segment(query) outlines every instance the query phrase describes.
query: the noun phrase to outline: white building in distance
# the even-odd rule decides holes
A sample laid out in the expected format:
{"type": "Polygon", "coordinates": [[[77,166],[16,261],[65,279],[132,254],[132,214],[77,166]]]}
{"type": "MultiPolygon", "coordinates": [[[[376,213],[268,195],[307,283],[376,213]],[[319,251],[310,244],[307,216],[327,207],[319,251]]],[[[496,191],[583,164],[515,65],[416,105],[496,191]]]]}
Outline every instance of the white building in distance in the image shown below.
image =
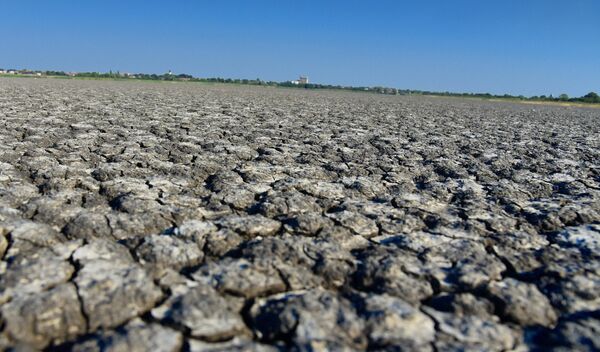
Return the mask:
{"type": "Polygon", "coordinates": [[[308,84],[309,82],[309,80],[307,76],[300,76],[298,80],[295,80],[291,81],[291,83],[296,85],[303,84],[308,84]]]}

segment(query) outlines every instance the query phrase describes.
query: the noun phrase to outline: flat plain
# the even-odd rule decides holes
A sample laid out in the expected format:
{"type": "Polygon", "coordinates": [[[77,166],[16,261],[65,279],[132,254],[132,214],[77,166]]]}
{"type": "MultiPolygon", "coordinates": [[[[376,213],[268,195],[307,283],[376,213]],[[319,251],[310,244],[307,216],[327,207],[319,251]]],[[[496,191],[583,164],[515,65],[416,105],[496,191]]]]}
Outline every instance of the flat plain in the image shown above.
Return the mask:
{"type": "Polygon", "coordinates": [[[171,351],[372,350],[415,351],[600,350],[600,110],[453,99],[223,85],[30,79],[0,79],[0,349],[21,348],[88,351],[171,351]]]}

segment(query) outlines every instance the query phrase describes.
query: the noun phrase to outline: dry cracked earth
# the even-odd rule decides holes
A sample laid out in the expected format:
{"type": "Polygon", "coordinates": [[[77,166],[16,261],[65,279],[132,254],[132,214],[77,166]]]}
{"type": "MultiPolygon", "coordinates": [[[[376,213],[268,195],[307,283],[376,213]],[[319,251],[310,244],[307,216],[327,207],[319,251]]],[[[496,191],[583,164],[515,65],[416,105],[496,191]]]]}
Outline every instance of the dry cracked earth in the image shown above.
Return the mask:
{"type": "Polygon", "coordinates": [[[600,350],[600,110],[443,99],[216,85],[0,78],[0,349],[98,351],[321,351],[325,350],[454,351],[600,350]]]}

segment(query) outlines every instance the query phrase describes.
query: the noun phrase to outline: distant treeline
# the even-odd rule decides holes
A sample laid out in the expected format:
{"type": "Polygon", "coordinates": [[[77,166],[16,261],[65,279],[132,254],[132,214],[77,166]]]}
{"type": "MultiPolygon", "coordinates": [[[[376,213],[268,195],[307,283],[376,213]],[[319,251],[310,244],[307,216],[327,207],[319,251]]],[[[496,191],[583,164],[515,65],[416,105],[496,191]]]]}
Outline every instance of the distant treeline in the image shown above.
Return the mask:
{"type": "Polygon", "coordinates": [[[11,72],[15,74],[26,75],[62,76],[69,77],[94,78],[123,79],[155,80],[164,81],[183,81],[204,82],[225,83],[282,87],[309,89],[329,89],[377,93],[381,94],[396,95],[427,95],[434,96],[467,97],[489,99],[524,100],[529,101],[577,102],[580,103],[600,103],[600,97],[596,92],[591,92],[581,97],[570,97],[566,94],[562,94],[556,97],[550,95],[546,95],[526,97],[522,95],[516,96],[506,94],[502,95],[496,95],[488,93],[461,93],[426,91],[391,88],[387,87],[367,87],[363,86],[359,87],[310,83],[302,84],[292,81],[277,82],[275,81],[264,81],[258,78],[254,79],[208,78],[200,78],[187,74],[174,74],[170,73],[160,74],[130,73],[110,72],[106,73],[92,72],[35,71],[27,70],[4,70],[0,69],[0,73],[6,73],[11,72]]]}
{"type": "Polygon", "coordinates": [[[550,95],[546,96],[546,95],[526,97],[522,95],[516,96],[507,94],[501,95],[495,95],[488,93],[462,93],[440,92],[423,91],[407,90],[408,94],[421,95],[447,96],[456,97],[468,97],[490,99],[500,99],[517,100],[538,101],[567,102],[594,103],[600,103],[600,97],[596,92],[591,92],[581,97],[570,97],[566,94],[562,94],[557,97],[550,95]]]}
{"type": "MultiPolygon", "coordinates": [[[[254,79],[240,79],[222,78],[218,77],[214,78],[200,78],[185,74],[146,74],[140,73],[132,74],[114,73],[83,72],[74,74],[75,77],[104,78],[126,78],[148,80],[181,81],[209,82],[214,83],[229,83],[236,84],[257,85],[274,86],[298,88],[311,89],[338,89],[358,91],[374,91],[389,94],[399,94],[397,89],[381,87],[358,87],[318,84],[311,83],[303,84],[298,84],[291,81],[280,82],[272,81],[265,81],[258,78],[254,79]]],[[[68,75],[63,72],[62,75],[68,75]]]]}

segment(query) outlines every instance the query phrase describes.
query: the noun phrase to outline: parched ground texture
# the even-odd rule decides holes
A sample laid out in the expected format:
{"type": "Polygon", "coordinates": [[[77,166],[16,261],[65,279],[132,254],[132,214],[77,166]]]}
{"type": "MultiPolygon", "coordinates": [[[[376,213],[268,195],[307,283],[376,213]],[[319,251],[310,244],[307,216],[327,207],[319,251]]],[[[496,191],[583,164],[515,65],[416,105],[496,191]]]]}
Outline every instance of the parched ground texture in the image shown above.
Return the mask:
{"type": "Polygon", "coordinates": [[[0,350],[9,348],[88,351],[192,351],[351,350],[432,351],[463,350],[600,350],[600,110],[520,105],[456,99],[426,98],[218,85],[0,78],[0,350]]]}

